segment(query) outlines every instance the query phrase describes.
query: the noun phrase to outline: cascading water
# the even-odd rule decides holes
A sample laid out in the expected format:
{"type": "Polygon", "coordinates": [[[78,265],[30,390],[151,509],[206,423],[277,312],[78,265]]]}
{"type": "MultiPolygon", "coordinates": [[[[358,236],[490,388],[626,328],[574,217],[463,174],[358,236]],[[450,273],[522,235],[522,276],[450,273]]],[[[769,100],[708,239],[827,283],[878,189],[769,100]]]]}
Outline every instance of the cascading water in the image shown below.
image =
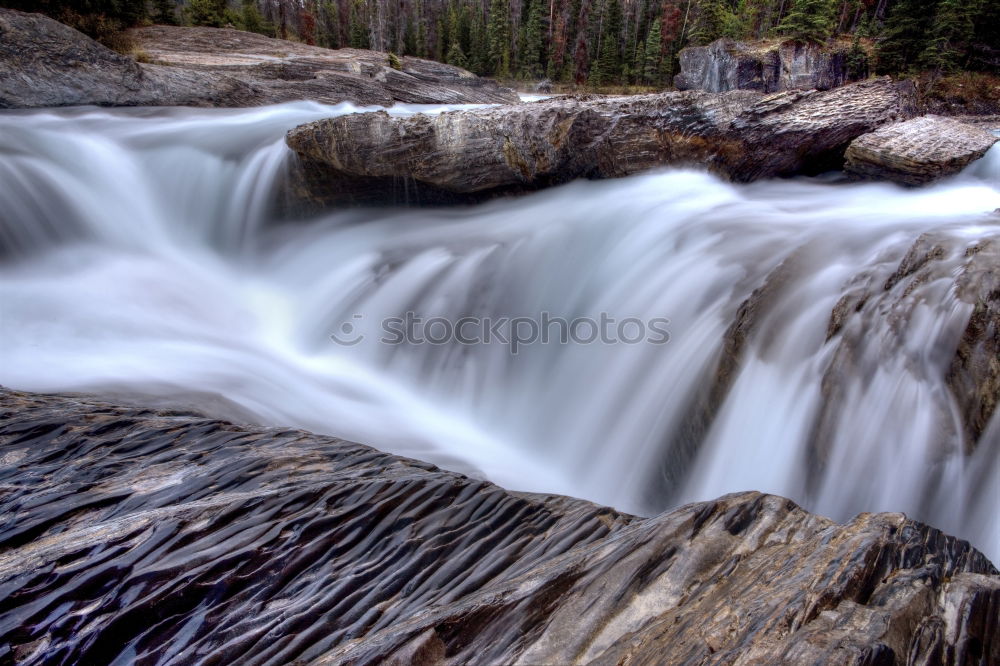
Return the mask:
{"type": "MultiPolygon", "coordinates": [[[[1000,414],[994,414],[971,454],[940,434],[961,431],[945,382],[949,362],[973,311],[943,280],[932,280],[904,294],[884,294],[910,303],[905,327],[888,315],[830,333],[830,317],[857,275],[891,271],[922,233],[934,231],[964,250],[1000,230],[1000,152],[997,148],[955,180],[922,190],[803,180],[734,186],[702,173],[669,170],[616,181],[577,183],[518,199],[504,199],[471,208],[338,211],[307,221],[278,220],[273,211],[289,154],[281,139],[287,128],[357,108],[298,103],[249,110],[75,110],[0,114],[0,383],[20,390],[154,395],[227,416],[333,434],[482,476],[514,489],[567,493],[643,513],[750,488],[786,495],[839,520],[859,511],[903,511],[970,540],[995,559],[1000,558],[1000,531],[994,513],[1000,502],[1000,414]],[[408,313],[446,318],[557,317],[670,322],[667,344],[525,344],[513,355],[508,344],[385,344],[382,322],[408,313]],[[755,293],[768,299],[739,349],[733,352],[733,326],[755,293]],[[825,387],[831,369],[844,369],[835,401],[825,387]],[[844,359],[845,337],[854,335],[849,364],[844,359]]],[[[392,114],[441,111],[430,107],[395,107],[392,114]]],[[[892,310],[889,302],[868,302],[874,313],[892,310]]]]}

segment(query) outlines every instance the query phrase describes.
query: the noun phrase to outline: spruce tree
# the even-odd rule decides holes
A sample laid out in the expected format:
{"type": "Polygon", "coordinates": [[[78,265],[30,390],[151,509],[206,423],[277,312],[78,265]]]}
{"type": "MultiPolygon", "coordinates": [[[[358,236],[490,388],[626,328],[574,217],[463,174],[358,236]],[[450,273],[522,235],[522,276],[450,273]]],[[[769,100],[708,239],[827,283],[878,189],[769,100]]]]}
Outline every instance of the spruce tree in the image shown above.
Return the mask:
{"type": "Polygon", "coordinates": [[[448,51],[446,60],[447,64],[453,65],[464,69],[468,69],[468,59],[463,51],[459,41],[453,41],[448,51]]]}
{"type": "Polygon", "coordinates": [[[218,3],[214,0],[190,0],[185,10],[185,15],[188,23],[195,26],[221,27],[223,22],[223,16],[219,9],[218,3]]]}
{"type": "MultiPolygon", "coordinates": [[[[921,66],[945,73],[957,71],[965,60],[975,33],[974,14],[976,6],[966,0],[942,0],[938,7],[928,41],[920,59],[921,66]]],[[[994,17],[996,21],[999,17],[994,17]]]]}
{"type": "Polygon", "coordinates": [[[645,56],[642,75],[645,82],[651,85],[658,85],[662,82],[661,67],[662,37],[661,22],[658,16],[654,21],[649,31],[644,48],[645,56]]]}
{"type": "Polygon", "coordinates": [[[707,44],[723,37],[731,36],[733,26],[736,22],[736,18],[726,0],[701,0],[699,11],[699,17],[691,40],[698,44],[707,44]]]}
{"type": "Polygon", "coordinates": [[[487,29],[489,69],[491,74],[501,77],[507,77],[510,73],[510,39],[509,0],[491,0],[487,29]]]}
{"type": "Polygon", "coordinates": [[[898,73],[907,71],[916,65],[920,57],[925,51],[933,13],[938,3],[925,0],[896,0],[884,24],[877,48],[877,68],[880,73],[898,73]]]}
{"type": "Polygon", "coordinates": [[[777,31],[781,34],[803,43],[823,43],[831,36],[836,26],[835,15],[835,6],[833,0],[796,0],[785,19],[779,24],[777,31]]]}
{"type": "Polygon", "coordinates": [[[522,52],[519,58],[522,76],[529,79],[541,78],[544,69],[542,64],[543,50],[545,46],[544,33],[545,0],[532,0],[530,7],[522,41],[522,52]]]}

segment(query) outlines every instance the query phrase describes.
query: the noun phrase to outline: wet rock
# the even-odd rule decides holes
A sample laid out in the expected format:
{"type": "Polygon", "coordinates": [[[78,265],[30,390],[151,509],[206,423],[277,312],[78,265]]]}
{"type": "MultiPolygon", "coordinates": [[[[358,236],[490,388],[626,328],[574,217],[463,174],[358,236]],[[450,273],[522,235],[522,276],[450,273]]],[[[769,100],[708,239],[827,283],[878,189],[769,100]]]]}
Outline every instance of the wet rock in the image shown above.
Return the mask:
{"type": "Polygon", "coordinates": [[[306,124],[288,133],[287,144],[308,164],[310,184],[301,188],[315,200],[324,204],[346,198],[365,199],[370,193],[384,203],[399,201],[399,191],[415,199],[479,198],[505,192],[536,189],[581,177],[600,178],[620,177],[662,165],[704,167],[738,182],[841,167],[844,149],[853,139],[888,122],[911,116],[913,105],[913,87],[880,79],[823,92],[796,91],[767,96],[745,90],[726,93],[678,92],[627,97],[563,97],[535,103],[394,119],[384,113],[355,114],[306,124]]]}
{"type": "Polygon", "coordinates": [[[349,49],[333,51],[275,39],[236,30],[157,26],[131,31],[140,46],[156,64],[142,64],[110,50],[73,29],[44,16],[0,8],[0,108],[26,108],[77,105],[128,106],[165,106],[169,105],[239,107],[308,99],[326,103],[351,102],[367,105],[390,105],[395,102],[432,103],[498,103],[519,101],[514,92],[455,67],[412,58],[403,59],[403,72],[390,69],[385,54],[349,49]]]}
{"type": "Polygon", "coordinates": [[[856,177],[888,180],[908,185],[922,185],[959,172],[975,160],[981,158],[1000,138],[985,129],[949,118],[928,115],[884,127],[855,139],[846,151],[846,170],[856,177]]]}
{"type": "Polygon", "coordinates": [[[681,71],[675,78],[675,87],[679,90],[702,90],[708,92],[723,92],[740,89],[770,93],[796,89],[810,89],[827,90],[848,83],[847,55],[845,50],[831,50],[818,45],[787,42],[779,44],[753,45],[726,39],[720,39],[706,46],[681,49],[679,56],[681,71]]]}
{"type": "Polygon", "coordinates": [[[1000,658],[1000,578],[992,565],[968,544],[896,514],[862,514],[844,526],[808,513],[786,499],[750,492],[686,506],[653,518],[637,518],[570,498],[507,492],[495,486],[344,441],[291,430],[240,427],[188,413],[120,407],[81,397],[36,395],[0,390],[0,513],[11,518],[0,524],[0,651],[24,664],[129,662],[172,664],[198,662],[355,664],[572,663],[996,663],[1000,658]]]}

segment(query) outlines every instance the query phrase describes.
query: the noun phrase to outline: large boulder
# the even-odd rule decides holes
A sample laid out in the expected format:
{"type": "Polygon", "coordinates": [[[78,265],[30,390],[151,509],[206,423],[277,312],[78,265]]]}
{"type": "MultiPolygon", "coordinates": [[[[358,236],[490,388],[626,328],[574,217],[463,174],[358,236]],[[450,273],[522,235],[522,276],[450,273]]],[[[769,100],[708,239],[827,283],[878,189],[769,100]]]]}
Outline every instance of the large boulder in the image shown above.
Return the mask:
{"type": "Polygon", "coordinates": [[[80,663],[550,664],[813,663],[864,664],[995,664],[1000,660],[1000,576],[988,560],[967,543],[896,514],[861,514],[844,526],[808,513],[787,499],[750,492],[686,506],[651,518],[640,518],[570,498],[507,492],[493,485],[343,441],[297,431],[238,426],[189,413],[121,407],[82,397],[32,395],[0,389],[0,514],[9,518],[0,523],[0,655],[17,664],[80,663]]]}
{"type": "Polygon", "coordinates": [[[259,91],[242,81],[229,77],[188,70],[139,64],[131,58],[114,52],[66,25],[39,14],[31,14],[0,8],[0,108],[23,108],[77,105],[207,105],[236,106],[253,105],[264,101],[259,91]]]}
{"type": "Polygon", "coordinates": [[[846,170],[857,177],[889,180],[908,185],[922,185],[959,172],[973,161],[982,157],[1000,138],[985,129],[953,119],[928,115],[884,127],[855,139],[846,151],[846,170]]]}
{"type": "Polygon", "coordinates": [[[706,46],[684,48],[679,55],[681,72],[675,77],[675,87],[679,90],[702,90],[708,92],[723,92],[740,89],[770,93],[795,89],[810,89],[827,90],[848,83],[847,53],[843,50],[826,48],[818,45],[787,42],[776,44],[754,45],[727,39],[720,39],[706,46]]]}
{"type": "Polygon", "coordinates": [[[611,178],[665,165],[704,167],[737,182],[842,167],[843,150],[856,137],[913,113],[913,87],[881,78],[824,92],[796,91],[767,96],[743,90],[726,93],[678,92],[618,98],[592,96],[560,98],[535,103],[399,118],[382,113],[357,114],[318,121],[290,131],[286,142],[301,157],[301,193],[322,204],[341,199],[391,201],[433,201],[466,200],[508,191],[535,189],[581,177],[611,178]]]}
{"type": "Polygon", "coordinates": [[[516,93],[459,68],[418,59],[404,58],[402,72],[389,68],[386,54],[349,49],[333,51],[235,30],[157,26],[132,31],[133,38],[154,64],[145,64],[112,51],[79,32],[46,16],[0,8],[0,108],[27,108],[78,105],[126,106],[198,106],[243,107],[306,99],[329,103],[348,101],[366,105],[390,105],[396,102],[431,103],[498,103],[519,101],[516,93]]]}

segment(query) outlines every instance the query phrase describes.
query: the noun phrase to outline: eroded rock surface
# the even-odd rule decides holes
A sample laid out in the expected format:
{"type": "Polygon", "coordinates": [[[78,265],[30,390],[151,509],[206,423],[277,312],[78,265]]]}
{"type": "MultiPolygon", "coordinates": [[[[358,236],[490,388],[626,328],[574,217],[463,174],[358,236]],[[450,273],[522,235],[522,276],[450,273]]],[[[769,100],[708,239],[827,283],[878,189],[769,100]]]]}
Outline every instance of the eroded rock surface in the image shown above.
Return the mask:
{"type": "Polygon", "coordinates": [[[736,494],[644,519],[568,498],[507,492],[495,486],[340,440],[296,431],[236,426],[186,413],[118,407],[87,398],[0,392],[0,590],[0,654],[21,663],[130,663],[503,664],[836,663],[840,664],[993,663],[1000,661],[1000,577],[988,561],[966,543],[895,514],[861,515],[845,526],[813,515],[784,499],[757,493],[736,494]]]}
{"type": "Polygon", "coordinates": [[[478,103],[517,103],[520,99],[514,91],[499,86],[495,81],[480,78],[459,67],[412,57],[401,57],[402,70],[390,68],[386,53],[355,49],[332,50],[230,29],[165,26],[152,26],[131,31],[141,46],[156,62],[228,75],[246,82],[261,90],[270,102],[309,99],[329,103],[344,101],[388,106],[396,102],[453,104],[478,103]]]}
{"type": "Polygon", "coordinates": [[[777,44],[752,45],[727,39],[720,39],[706,46],[683,48],[679,54],[681,72],[674,78],[677,90],[702,90],[708,92],[723,92],[740,89],[770,93],[795,89],[809,89],[828,90],[848,83],[847,53],[842,50],[831,50],[818,45],[789,42],[777,44]]]}
{"type": "Polygon", "coordinates": [[[385,54],[356,50],[331,50],[283,41],[237,30],[156,26],[133,31],[134,37],[156,64],[142,64],[108,49],[75,30],[45,16],[0,8],[0,108],[28,108],[79,105],[124,106],[199,106],[242,107],[306,99],[327,103],[350,102],[367,105],[390,105],[396,102],[431,103],[497,103],[518,101],[517,94],[459,68],[412,58],[403,58],[403,72],[388,68],[385,54]]]}
{"type": "Polygon", "coordinates": [[[913,87],[883,79],[846,86],[828,92],[794,91],[765,96],[745,90],[726,93],[682,92],[615,98],[588,96],[406,118],[393,118],[384,113],[353,114],[303,125],[288,133],[287,144],[302,158],[301,194],[323,204],[342,199],[392,201],[434,201],[465,200],[499,192],[535,189],[581,177],[611,178],[666,165],[704,167],[739,182],[842,166],[843,151],[854,138],[895,120],[911,117],[913,105],[913,87]]]}
{"type": "Polygon", "coordinates": [[[888,180],[908,185],[922,185],[959,172],[973,161],[982,157],[1000,138],[983,128],[948,118],[928,115],[884,127],[855,139],[846,151],[846,170],[858,177],[888,180]]]}

